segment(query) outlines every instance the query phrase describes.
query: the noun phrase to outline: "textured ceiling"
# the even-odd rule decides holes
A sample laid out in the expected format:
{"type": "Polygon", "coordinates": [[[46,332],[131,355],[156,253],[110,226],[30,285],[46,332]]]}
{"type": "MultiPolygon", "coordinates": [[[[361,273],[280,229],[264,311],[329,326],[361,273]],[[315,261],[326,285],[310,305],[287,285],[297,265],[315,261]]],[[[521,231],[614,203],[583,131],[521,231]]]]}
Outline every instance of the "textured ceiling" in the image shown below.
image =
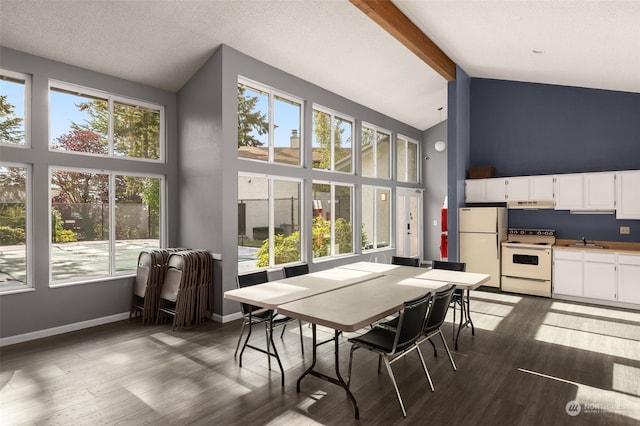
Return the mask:
{"type": "MultiPolygon", "coordinates": [[[[346,0],[287,1],[269,0],[46,0],[0,0],[0,45],[25,52],[171,91],[178,91],[220,44],[224,43],[255,58],[420,129],[430,128],[440,120],[438,108],[447,103],[447,82],[346,0]]],[[[640,1],[584,1],[395,0],[395,4],[471,76],[640,92],[640,1]]]]}

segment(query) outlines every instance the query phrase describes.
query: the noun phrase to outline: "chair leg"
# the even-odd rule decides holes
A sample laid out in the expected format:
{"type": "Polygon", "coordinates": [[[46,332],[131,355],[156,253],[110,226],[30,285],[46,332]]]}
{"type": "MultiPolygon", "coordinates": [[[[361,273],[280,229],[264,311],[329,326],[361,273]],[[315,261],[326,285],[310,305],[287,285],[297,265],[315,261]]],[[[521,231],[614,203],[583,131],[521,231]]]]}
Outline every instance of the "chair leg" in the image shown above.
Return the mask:
{"type": "Polygon", "coordinates": [[[447,344],[445,340],[444,336],[441,330],[439,329],[438,331],[439,333],[445,348],[450,360],[452,366],[454,371],[457,371],[457,368],[451,354],[447,344]]]}
{"type": "Polygon", "coordinates": [[[406,417],[406,412],[396,381],[390,364],[389,361],[385,355],[384,357],[385,365],[387,369],[390,378],[393,384],[403,415],[403,417],[406,417]]]}
{"type": "Polygon", "coordinates": [[[286,329],[286,324],[287,326],[286,322],[285,325],[284,323],[281,331],[281,336],[280,336],[282,340],[285,331],[286,329]]]}
{"type": "Polygon", "coordinates": [[[436,391],[435,390],[429,373],[423,356],[421,351],[418,345],[416,345],[416,348],[423,367],[423,369],[425,373],[429,383],[432,392],[436,391]]]}
{"type": "MultiPolygon", "coordinates": [[[[265,328],[266,346],[266,350],[268,354],[270,351],[270,340],[269,335],[270,329],[269,325],[266,321],[265,324],[265,328]]],[[[271,370],[271,356],[267,355],[268,363],[268,369],[271,370]]]]}
{"type": "Polygon", "coordinates": [[[436,347],[434,343],[431,339],[430,337],[428,340],[432,346],[434,351],[434,357],[437,357],[437,351],[436,347]]]}
{"type": "Polygon", "coordinates": [[[304,348],[302,330],[302,324],[301,320],[298,320],[299,324],[299,328],[300,338],[301,350],[302,356],[304,359],[304,348]]]}
{"type": "Polygon", "coordinates": [[[453,328],[452,326],[453,332],[453,336],[455,339],[456,331],[456,326],[455,328],[456,322],[456,315],[457,303],[454,299],[453,306],[453,328]]]}
{"type": "Polygon", "coordinates": [[[240,344],[246,323],[246,319],[243,319],[242,325],[241,328],[236,347],[234,354],[234,358],[236,357],[239,349],[240,344]]]}
{"type": "Polygon", "coordinates": [[[349,364],[348,369],[347,384],[347,388],[350,388],[351,375],[352,371],[352,365],[353,355],[356,349],[358,349],[358,346],[354,345],[353,344],[350,350],[349,364]]]}

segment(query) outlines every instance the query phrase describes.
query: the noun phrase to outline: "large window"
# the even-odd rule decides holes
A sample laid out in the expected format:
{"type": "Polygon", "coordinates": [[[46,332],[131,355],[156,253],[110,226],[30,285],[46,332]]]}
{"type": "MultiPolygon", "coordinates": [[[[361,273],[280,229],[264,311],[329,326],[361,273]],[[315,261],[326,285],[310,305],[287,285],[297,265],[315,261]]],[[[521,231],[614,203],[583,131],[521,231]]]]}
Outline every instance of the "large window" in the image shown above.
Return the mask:
{"type": "Polygon", "coordinates": [[[348,185],[314,181],[312,186],[313,198],[313,214],[312,233],[313,257],[318,258],[353,253],[353,222],[352,218],[353,206],[353,187],[348,185]]]}
{"type": "Polygon", "coordinates": [[[162,135],[163,108],[142,102],[136,101],[62,83],[50,82],[50,145],[52,150],[105,156],[162,161],[162,135]]]}
{"type": "Polygon", "coordinates": [[[287,164],[299,166],[301,162],[301,151],[302,119],[303,109],[301,100],[256,83],[240,79],[238,83],[238,156],[240,158],[283,164],[287,164]]]}
{"type": "Polygon", "coordinates": [[[302,261],[300,226],[300,220],[301,180],[277,177],[246,174],[241,173],[238,177],[238,270],[239,274],[256,269],[272,267],[302,261]]]}
{"type": "Polygon", "coordinates": [[[390,133],[367,124],[363,124],[361,136],[361,147],[362,175],[366,177],[370,177],[387,179],[391,179],[390,170],[391,159],[390,154],[390,133]]]}
{"type": "Polygon", "coordinates": [[[362,244],[363,250],[377,249],[391,246],[391,189],[389,188],[366,186],[362,186],[362,225],[363,229],[362,244]]]}
{"type": "Polygon", "coordinates": [[[27,105],[29,97],[28,95],[30,86],[28,76],[10,71],[0,69],[0,144],[4,144],[16,146],[25,146],[29,144],[28,135],[29,126],[28,121],[29,117],[27,105]]]}
{"type": "Polygon", "coordinates": [[[162,177],[124,175],[102,171],[63,169],[50,169],[51,263],[51,277],[54,284],[135,272],[140,251],[160,247],[161,221],[161,195],[162,177]]]}
{"type": "Polygon", "coordinates": [[[28,226],[29,208],[29,170],[26,166],[4,163],[0,163],[0,289],[0,293],[23,289],[31,287],[28,266],[29,230],[28,226]]]}
{"type": "Polygon", "coordinates": [[[398,135],[397,140],[397,180],[401,182],[418,183],[420,182],[419,175],[420,171],[419,166],[420,151],[419,150],[419,143],[415,141],[402,136],[398,135]]]}
{"type": "Polygon", "coordinates": [[[313,136],[312,145],[313,167],[315,169],[352,173],[353,169],[353,119],[338,115],[329,110],[324,109],[316,106],[313,111],[313,136]]]}

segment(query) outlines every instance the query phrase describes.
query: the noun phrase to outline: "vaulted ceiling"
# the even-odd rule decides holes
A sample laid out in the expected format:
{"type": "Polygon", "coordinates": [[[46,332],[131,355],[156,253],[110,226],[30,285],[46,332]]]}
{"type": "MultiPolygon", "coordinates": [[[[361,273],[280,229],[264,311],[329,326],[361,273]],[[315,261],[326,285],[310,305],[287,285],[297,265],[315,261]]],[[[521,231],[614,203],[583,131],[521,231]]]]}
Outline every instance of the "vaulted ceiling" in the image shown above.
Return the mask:
{"type": "MultiPolygon", "coordinates": [[[[248,55],[420,129],[430,128],[441,119],[437,108],[447,106],[447,80],[348,0],[317,0],[295,1],[267,0],[0,0],[0,45],[25,52],[171,91],[178,91],[220,44],[224,43],[248,55]]],[[[394,4],[455,63],[472,77],[490,78],[635,92],[640,92],[640,1],[428,0],[393,0],[394,4]]]]}

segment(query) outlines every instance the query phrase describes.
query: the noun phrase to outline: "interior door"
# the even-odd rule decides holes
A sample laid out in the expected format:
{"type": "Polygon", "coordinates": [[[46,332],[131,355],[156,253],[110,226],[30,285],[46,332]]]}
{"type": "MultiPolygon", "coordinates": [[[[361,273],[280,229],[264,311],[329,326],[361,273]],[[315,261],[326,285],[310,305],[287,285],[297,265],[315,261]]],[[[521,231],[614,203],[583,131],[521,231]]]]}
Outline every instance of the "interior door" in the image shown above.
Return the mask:
{"type": "Polygon", "coordinates": [[[396,222],[397,226],[396,233],[396,255],[406,257],[417,257],[422,259],[422,215],[423,195],[422,190],[418,189],[402,188],[397,188],[396,211],[396,222]]]}

